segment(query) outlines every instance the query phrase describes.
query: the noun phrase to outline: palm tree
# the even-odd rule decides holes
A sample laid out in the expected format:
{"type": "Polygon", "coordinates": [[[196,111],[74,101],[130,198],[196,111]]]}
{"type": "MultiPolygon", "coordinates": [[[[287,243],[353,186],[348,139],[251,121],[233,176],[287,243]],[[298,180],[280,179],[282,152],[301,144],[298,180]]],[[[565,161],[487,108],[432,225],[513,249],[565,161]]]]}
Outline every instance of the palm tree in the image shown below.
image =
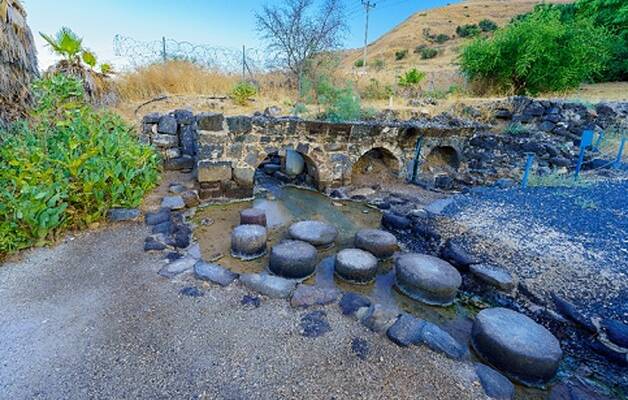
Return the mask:
{"type": "Polygon", "coordinates": [[[40,32],[40,36],[46,41],[54,53],[63,57],[67,62],[75,64],[80,64],[80,57],[82,52],[84,52],[82,45],[82,39],[68,27],[62,27],[55,35],[54,37],[40,32]]]}

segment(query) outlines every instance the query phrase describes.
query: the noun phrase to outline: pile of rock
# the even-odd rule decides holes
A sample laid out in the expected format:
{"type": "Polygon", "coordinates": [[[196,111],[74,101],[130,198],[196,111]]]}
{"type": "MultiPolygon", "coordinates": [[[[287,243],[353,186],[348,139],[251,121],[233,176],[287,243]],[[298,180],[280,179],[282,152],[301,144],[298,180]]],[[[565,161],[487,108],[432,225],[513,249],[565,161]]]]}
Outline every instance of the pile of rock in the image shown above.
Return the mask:
{"type": "Polygon", "coordinates": [[[289,183],[302,186],[317,188],[317,184],[315,166],[306,164],[305,160],[302,154],[295,150],[287,149],[283,158],[277,153],[272,154],[260,164],[258,171],[264,174],[275,178],[283,183],[289,183]]]}

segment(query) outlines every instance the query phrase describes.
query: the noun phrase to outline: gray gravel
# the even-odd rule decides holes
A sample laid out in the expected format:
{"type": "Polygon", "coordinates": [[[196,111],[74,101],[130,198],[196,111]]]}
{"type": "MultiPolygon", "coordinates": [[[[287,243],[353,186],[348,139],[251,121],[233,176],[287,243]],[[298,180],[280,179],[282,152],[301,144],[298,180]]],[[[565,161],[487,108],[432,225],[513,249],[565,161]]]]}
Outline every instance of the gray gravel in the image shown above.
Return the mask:
{"type": "Polygon", "coordinates": [[[192,274],[182,274],[170,280],[157,275],[163,265],[156,255],[145,254],[142,249],[146,228],[135,224],[124,224],[117,227],[84,234],[50,249],[39,249],[22,254],[22,259],[5,263],[0,270],[0,397],[10,399],[76,399],[99,398],[134,399],[268,399],[287,398],[334,399],[354,398],[373,399],[463,399],[484,398],[472,365],[452,361],[423,347],[403,349],[370,331],[351,318],[342,316],[336,304],[324,307],[330,331],[319,337],[310,338],[300,335],[300,321],[307,312],[291,308],[286,301],[263,298],[259,309],[240,304],[247,290],[238,284],[224,288],[195,280],[192,274]],[[363,361],[351,348],[355,342],[365,343],[368,353],[363,361]],[[205,294],[199,297],[182,296],[180,289],[194,286],[205,294]]]}

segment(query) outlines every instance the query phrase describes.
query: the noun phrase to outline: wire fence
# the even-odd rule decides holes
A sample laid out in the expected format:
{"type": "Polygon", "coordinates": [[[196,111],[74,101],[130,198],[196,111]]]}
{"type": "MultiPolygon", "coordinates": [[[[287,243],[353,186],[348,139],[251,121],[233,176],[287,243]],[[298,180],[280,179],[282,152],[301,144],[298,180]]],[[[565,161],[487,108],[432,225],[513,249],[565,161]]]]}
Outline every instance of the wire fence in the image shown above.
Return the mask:
{"type": "Polygon", "coordinates": [[[130,65],[135,67],[172,60],[187,60],[216,71],[227,73],[241,73],[244,77],[268,71],[273,62],[266,56],[266,52],[261,49],[243,47],[238,49],[234,48],[213,46],[196,44],[184,41],[178,41],[164,37],[160,40],[148,41],[140,41],[130,37],[117,34],[114,38],[113,45],[115,55],[127,59],[130,65]]]}

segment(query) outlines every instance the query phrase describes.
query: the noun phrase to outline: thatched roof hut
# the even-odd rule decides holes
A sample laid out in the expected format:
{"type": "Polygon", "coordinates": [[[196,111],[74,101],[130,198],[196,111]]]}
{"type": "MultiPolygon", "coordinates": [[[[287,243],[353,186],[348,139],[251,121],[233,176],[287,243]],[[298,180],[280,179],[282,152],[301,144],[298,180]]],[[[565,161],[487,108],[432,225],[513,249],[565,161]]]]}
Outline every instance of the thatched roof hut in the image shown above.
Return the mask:
{"type": "Polygon", "coordinates": [[[26,13],[19,0],[0,0],[0,124],[6,123],[20,117],[24,116],[25,110],[31,99],[29,87],[33,79],[39,75],[34,41],[32,33],[26,22],[26,13]]]}

